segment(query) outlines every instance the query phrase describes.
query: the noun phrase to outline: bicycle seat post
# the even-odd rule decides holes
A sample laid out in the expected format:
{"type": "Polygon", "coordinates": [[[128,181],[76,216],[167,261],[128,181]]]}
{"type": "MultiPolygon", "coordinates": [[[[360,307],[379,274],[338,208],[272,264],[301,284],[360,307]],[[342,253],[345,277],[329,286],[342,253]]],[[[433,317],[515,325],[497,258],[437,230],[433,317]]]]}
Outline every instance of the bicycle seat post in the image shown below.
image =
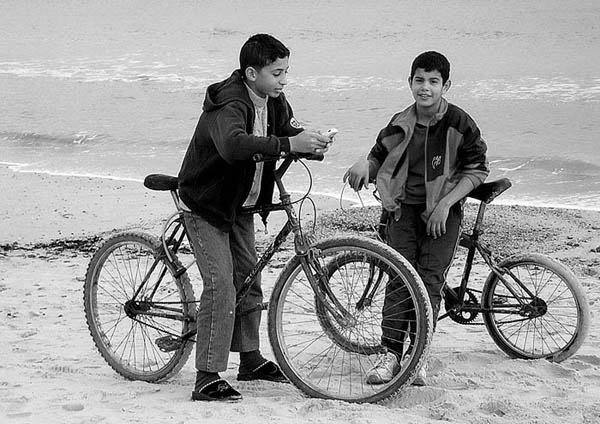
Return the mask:
{"type": "Polygon", "coordinates": [[[467,196],[480,201],[479,209],[475,223],[474,223],[472,235],[473,240],[477,240],[478,236],[483,233],[482,227],[484,214],[485,213],[486,205],[492,202],[497,197],[513,185],[508,178],[502,178],[495,181],[484,183],[480,185],[469,193],[467,196]]]}
{"type": "Polygon", "coordinates": [[[171,190],[170,193],[173,200],[178,211],[181,211],[181,206],[177,190],[171,190]]]}
{"type": "Polygon", "coordinates": [[[472,240],[477,240],[482,233],[483,233],[483,229],[482,229],[484,217],[485,212],[487,204],[485,202],[481,201],[479,206],[477,215],[472,231],[472,240]]]}

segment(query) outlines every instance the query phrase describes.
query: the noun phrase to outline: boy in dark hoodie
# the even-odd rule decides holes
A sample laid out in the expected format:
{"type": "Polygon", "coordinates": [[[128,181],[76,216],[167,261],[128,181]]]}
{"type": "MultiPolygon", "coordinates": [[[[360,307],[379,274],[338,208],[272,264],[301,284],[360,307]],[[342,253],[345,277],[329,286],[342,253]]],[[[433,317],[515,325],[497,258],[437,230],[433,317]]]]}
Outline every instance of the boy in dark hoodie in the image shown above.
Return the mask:
{"type": "MultiPolygon", "coordinates": [[[[199,305],[196,356],[197,377],[191,399],[229,401],[241,399],[241,394],[217,373],[227,370],[229,351],[241,353],[237,380],[266,380],[280,382],[286,381],[278,366],[261,355],[259,348],[259,329],[261,310],[236,316],[236,290],[257,263],[253,215],[237,215],[242,206],[271,203],[274,187],[272,173],[275,163],[255,163],[252,158],[257,153],[269,156],[285,155],[291,152],[321,154],[327,152],[330,139],[318,133],[305,131],[293,116],[293,112],[283,93],[287,80],[289,50],[278,40],[268,34],[258,34],[249,38],[240,50],[240,68],[225,80],[208,87],[201,116],[184,158],[178,178],[185,223],[204,285],[199,305]]],[[[240,306],[240,310],[250,310],[263,301],[260,280],[257,276],[251,289],[240,306]]]]}
{"type": "MultiPolygon", "coordinates": [[[[381,130],[367,158],[356,162],[343,177],[356,192],[375,180],[381,198],[383,210],[382,222],[387,243],[398,251],[413,265],[425,284],[432,304],[434,323],[437,319],[442,297],[441,292],[457,246],[462,217],[462,206],[465,196],[484,181],[489,172],[486,156],[486,145],[475,122],[466,112],[445,100],[444,96],[450,87],[450,65],[446,57],[437,52],[429,51],[414,58],[408,82],[415,102],[405,110],[394,115],[388,125],[381,130]]],[[[382,333],[382,344],[388,348],[388,354],[368,373],[367,384],[382,384],[390,381],[399,370],[403,354],[405,334],[410,331],[407,324],[412,318],[404,303],[397,300],[399,289],[387,296],[383,314],[382,333]]],[[[421,368],[414,384],[425,384],[425,369],[421,368]]]]}

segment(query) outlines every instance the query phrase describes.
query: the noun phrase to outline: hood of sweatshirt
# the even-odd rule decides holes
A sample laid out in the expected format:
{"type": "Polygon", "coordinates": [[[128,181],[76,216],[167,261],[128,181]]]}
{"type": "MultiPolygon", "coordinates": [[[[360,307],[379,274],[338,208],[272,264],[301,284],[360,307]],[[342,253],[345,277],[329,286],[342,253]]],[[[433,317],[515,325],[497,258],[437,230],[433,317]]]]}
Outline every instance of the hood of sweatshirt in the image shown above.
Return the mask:
{"type": "Polygon", "coordinates": [[[250,99],[240,71],[236,69],[228,79],[211,85],[207,88],[205,98],[203,104],[203,110],[207,112],[216,110],[233,101],[242,101],[252,108],[253,106],[250,99]]]}

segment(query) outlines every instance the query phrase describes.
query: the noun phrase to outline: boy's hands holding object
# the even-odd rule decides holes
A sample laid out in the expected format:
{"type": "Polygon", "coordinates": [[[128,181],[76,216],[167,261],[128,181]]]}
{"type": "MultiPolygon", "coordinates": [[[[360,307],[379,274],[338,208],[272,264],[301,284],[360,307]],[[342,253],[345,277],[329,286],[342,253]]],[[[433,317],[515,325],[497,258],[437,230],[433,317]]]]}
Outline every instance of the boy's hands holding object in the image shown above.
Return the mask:
{"type": "Polygon", "coordinates": [[[332,128],[323,133],[322,135],[328,139],[327,144],[325,149],[320,149],[317,151],[314,152],[316,153],[322,153],[326,152],[331,144],[333,143],[335,135],[339,132],[336,128],[332,128]]]}
{"type": "Polygon", "coordinates": [[[329,138],[330,142],[329,140],[330,143],[333,142],[335,136],[338,132],[339,131],[335,128],[332,128],[323,134],[323,135],[329,138]]]}
{"type": "Polygon", "coordinates": [[[321,154],[326,153],[334,137],[338,130],[332,129],[323,135],[317,132],[308,131],[304,131],[294,136],[289,138],[290,144],[290,148],[292,152],[307,153],[321,154]]]}

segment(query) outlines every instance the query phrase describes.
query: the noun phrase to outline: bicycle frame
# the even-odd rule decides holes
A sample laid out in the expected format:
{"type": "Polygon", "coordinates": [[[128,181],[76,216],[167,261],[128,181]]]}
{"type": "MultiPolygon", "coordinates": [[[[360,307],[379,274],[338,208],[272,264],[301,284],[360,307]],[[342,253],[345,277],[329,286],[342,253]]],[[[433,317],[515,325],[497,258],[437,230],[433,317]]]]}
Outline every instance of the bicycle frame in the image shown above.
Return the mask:
{"type": "MultiPolygon", "coordinates": [[[[258,214],[282,210],[286,212],[287,220],[277,235],[264,251],[255,266],[238,289],[236,307],[238,309],[241,301],[248,293],[255,279],[263,270],[288,237],[290,233],[294,234],[295,254],[300,257],[302,266],[315,293],[324,306],[340,324],[346,324],[351,320],[350,315],[336,298],[327,285],[327,277],[315,257],[315,252],[311,250],[309,241],[303,236],[299,220],[293,207],[290,194],[286,191],[282,179],[285,173],[296,158],[292,157],[286,157],[274,172],[275,181],[280,194],[280,203],[242,208],[241,214],[258,214]]],[[[143,306],[143,302],[134,300],[145,286],[150,274],[154,271],[159,262],[164,259],[174,271],[173,276],[177,278],[186,272],[196,261],[191,262],[187,265],[178,266],[175,257],[187,236],[187,231],[183,218],[183,211],[180,206],[180,200],[176,190],[170,190],[175,204],[178,210],[165,223],[161,236],[163,251],[157,258],[132,299],[130,309],[132,314],[143,314],[175,319],[195,319],[195,317],[184,317],[174,314],[150,312],[143,306]]],[[[235,311],[239,315],[243,315],[268,308],[268,302],[264,302],[255,307],[244,311],[235,311]]],[[[180,337],[182,341],[188,340],[196,334],[195,328],[180,337]]],[[[167,270],[163,269],[161,273],[159,280],[151,294],[151,299],[167,270]]],[[[155,308],[169,310],[169,308],[151,303],[155,308]]]]}
{"type": "MultiPolygon", "coordinates": [[[[483,234],[482,228],[484,215],[486,209],[487,203],[491,202],[491,199],[486,202],[482,200],[479,206],[478,211],[471,234],[464,232],[460,235],[459,245],[468,249],[465,263],[458,292],[446,285],[443,290],[446,296],[453,296],[457,302],[454,307],[457,312],[482,313],[488,313],[493,312],[507,314],[516,314],[521,315],[520,310],[514,308],[515,305],[503,305],[506,306],[514,306],[510,309],[500,309],[496,307],[486,307],[480,304],[466,303],[466,296],[468,288],[468,284],[474,258],[476,252],[480,255],[488,267],[493,272],[506,288],[517,300],[520,306],[525,306],[528,302],[524,301],[522,295],[519,295],[513,286],[513,283],[503,276],[506,274],[510,275],[515,283],[532,299],[536,297],[526,286],[520,282],[519,278],[509,270],[499,267],[493,259],[491,249],[485,244],[480,241],[480,235],[483,234]]],[[[447,313],[439,318],[440,320],[449,315],[447,313]]]]}

